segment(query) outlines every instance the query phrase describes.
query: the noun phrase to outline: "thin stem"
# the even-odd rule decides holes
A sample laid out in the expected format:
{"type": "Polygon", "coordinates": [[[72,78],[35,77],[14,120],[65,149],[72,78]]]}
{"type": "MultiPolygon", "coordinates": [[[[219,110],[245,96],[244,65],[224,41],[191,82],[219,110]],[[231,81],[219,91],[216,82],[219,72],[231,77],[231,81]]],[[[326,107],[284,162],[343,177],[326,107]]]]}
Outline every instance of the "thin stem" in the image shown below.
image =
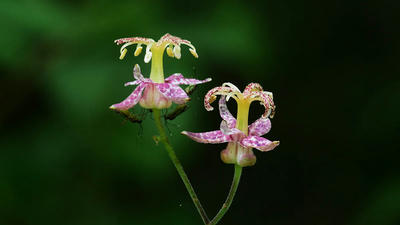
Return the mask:
{"type": "Polygon", "coordinates": [[[161,121],[161,114],[160,110],[156,109],[153,109],[153,111],[154,119],[160,135],[159,141],[163,142],[164,146],[167,151],[170,158],[177,170],[181,178],[184,183],[186,188],[196,207],[204,223],[205,224],[209,224],[209,219],[198,198],[185,172],[173,149],[173,148],[170,144],[168,139],[164,128],[161,121]]]}
{"type": "Polygon", "coordinates": [[[216,225],[229,209],[230,206],[233,200],[238,187],[242,171],[242,167],[238,165],[235,164],[235,168],[233,180],[226,200],[222,206],[220,210],[217,214],[212,220],[209,224],[210,225],[216,225]]]}

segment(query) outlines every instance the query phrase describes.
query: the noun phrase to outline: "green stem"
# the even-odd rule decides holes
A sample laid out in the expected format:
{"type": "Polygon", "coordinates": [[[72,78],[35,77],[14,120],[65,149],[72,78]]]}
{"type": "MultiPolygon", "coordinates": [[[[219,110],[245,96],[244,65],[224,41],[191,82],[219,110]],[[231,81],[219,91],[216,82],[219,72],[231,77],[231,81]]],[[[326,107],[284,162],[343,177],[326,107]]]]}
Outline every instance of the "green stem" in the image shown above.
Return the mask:
{"type": "Polygon", "coordinates": [[[168,139],[164,128],[161,121],[161,114],[160,110],[156,109],[153,109],[153,113],[155,122],[157,127],[160,134],[160,137],[159,141],[163,142],[164,146],[167,151],[170,158],[177,170],[181,178],[184,183],[186,188],[196,207],[204,223],[205,224],[209,224],[209,219],[198,198],[185,172],[180,162],[177,157],[173,148],[170,144],[168,139]]]}
{"type": "Polygon", "coordinates": [[[216,225],[229,209],[230,206],[233,200],[238,187],[242,171],[242,167],[238,165],[235,164],[234,178],[233,179],[230,189],[229,193],[225,202],[222,206],[220,210],[217,214],[212,220],[209,224],[210,225],[216,225]]]}

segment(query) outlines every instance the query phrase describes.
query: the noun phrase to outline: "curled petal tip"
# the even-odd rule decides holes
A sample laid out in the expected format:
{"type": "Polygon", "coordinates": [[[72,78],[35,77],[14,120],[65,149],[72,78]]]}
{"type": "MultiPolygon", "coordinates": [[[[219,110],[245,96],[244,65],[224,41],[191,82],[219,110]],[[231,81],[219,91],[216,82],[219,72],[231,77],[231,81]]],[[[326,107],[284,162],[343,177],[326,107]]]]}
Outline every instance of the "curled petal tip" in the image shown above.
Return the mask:
{"type": "Polygon", "coordinates": [[[109,108],[109,109],[114,110],[117,108],[113,105],[112,104],[109,108]]]}
{"type": "Polygon", "coordinates": [[[276,146],[278,146],[280,143],[280,141],[273,141],[272,143],[276,146]]]}

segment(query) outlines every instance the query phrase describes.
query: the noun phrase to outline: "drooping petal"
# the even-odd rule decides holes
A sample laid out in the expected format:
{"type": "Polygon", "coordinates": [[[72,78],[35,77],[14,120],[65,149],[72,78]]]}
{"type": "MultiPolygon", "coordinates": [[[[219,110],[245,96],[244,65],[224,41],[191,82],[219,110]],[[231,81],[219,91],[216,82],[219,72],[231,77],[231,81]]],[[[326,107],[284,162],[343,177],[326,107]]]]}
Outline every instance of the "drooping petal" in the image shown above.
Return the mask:
{"type": "Polygon", "coordinates": [[[110,108],[112,109],[123,110],[127,110],[130,108],[131,108],[138,103],[142,95],[142,92],[144,88],[148,85],[143,83],[136,87],[136,88],[126,99],[121,102],[117,104],[112,105],[110,108]]]}
{"type": "Polygon", "coordinates": [[[255,148],[261,151],[268,151],[272,150],[277,146],[279,145],[279,141],[274,141],[272,142],[265,138],[257,136],[248,136],[241,141],[241,145],[242,145],[245,147],[250,147],[255,148]]]}
{"type": "Polygon", "coordinates": [[[219,108],[220,116],[227,122],[229,127],[232,128],[236,126],[236,120],[229,111],[229,110],[226,104],[225,96],[221,96],[219,102],[219,108]]]}
{"type": "Polygon", "coordinates": [[[167,83],[155,83],[156,86],[159,91],[166,97],[170,99],[175,103],[178,104],[182,104],[186,102],[190,99],[186,93],[183,89],[176,85],[171,84],[167,83]]]}
{"type": "Polygon", "coordinates": [[[222,143],[228,142],[232,140],[230,136],[229,135],[225,135],[221,130],[216,130],[218,131],[213,131],[201,133],[196,133],[184,131],[182,132],[181,133],[187,136],[193,140],[200,143],[209,143],[213,144],[222,143]]]}
{"type": "Polygon", "coordinates": [[[249,135],[260,136],[261,136],[269,132],[271,128],[271,122],[269,118],[265,118],[261,117],[250,125],[249,128],[249,135]]]}
{"type": "Polygon", "coordinates": [[[209,78],[208,78],[204,80],[199,80],[191,78],[183,78],[185,77],[181,74],[175,73],[177,74],[174,74],[165,79],[165,82],[168,83],[178,85],[182,85],[180,84],[187,85],[195,85],[211,81],[213,79],[209,78]]]}

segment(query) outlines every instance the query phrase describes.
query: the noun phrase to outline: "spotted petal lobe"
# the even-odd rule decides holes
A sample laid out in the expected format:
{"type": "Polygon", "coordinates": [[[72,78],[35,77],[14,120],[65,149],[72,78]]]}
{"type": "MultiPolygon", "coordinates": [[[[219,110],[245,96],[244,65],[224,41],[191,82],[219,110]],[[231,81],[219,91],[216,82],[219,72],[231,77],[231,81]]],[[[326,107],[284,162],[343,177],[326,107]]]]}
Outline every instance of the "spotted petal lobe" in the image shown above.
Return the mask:
{"type": "Polygon", "coordinates": [[[267,118],[261,117],[250,125],[249,128],[249,135],[260,136],[262,136],[270,131],[271,127],[271,122],[269,118],[267,118]]]}
{"type": "Polygon", "coordinates": [[[177,104],[182,104],[188,101],[190,99],[189,98],[185,91],[181,88],[179,86],[167,83],[155,83],[155,84],[157,88],[163,95],[177,104]]]}
{"type": "Polygon", "coordinates": [[[220,116],[227,122],[229,127],[232,128],[236,126],[236,120],[232,115],[229,110],[226,104],[225,96],[221,96],[219,102],[219,108],[220,116]]]}
{"type": "Polygon", "coordinates": [[[110,108],[112,109],[123,110],[127,110],[132,107],[138,103],[142,95],[143,89],[148,85],[143,83],[136,87],[136,88],[126,99],[121,102],[117,104],[112,105],[110,108]]]}
{"type": "Polygon", "coordinates": [[[261,151],[268,151],[272,150],[277,146],[279,145],[279,141],[274,141],[272,142],[265,138],[257,136],[248,136],[241,141],[241,145],[245,146],[243,147],[248,147],[255,148],[261,151]]]}
{"type": "Polygon", "coordinates": [[[224,120],[223,120],[220,125],[220,130],[226,135],[233,135],[235,136],[235,140],[237,140],[245,135],[242,131],[234,127],[229,127],[228,123],[224,120]]]}
{"type": "Polygon", "coordinates": [[[204,80],[199,80],[191,78],[183,78],[185,77],[181,74],[175,73],[177,74],[174,74],[165,79],[165,82],[177,85],[182,85],[180,84],[187,85],[195,85],[208,82],[211,81],[211,78],[208,78],[204,80]]]}
{"type": "Polygon", "coordinates": [[[228,142],[232,140],[230,136],[229,135],[225,135],[221,130],[216,130],[218,131],[214,131],[199,133],[194,133],[185,131],[181,132],[183,134],[187,136],[193,140],[200,143],[209,143],[213,144],[222,143],[228,142]]]}

